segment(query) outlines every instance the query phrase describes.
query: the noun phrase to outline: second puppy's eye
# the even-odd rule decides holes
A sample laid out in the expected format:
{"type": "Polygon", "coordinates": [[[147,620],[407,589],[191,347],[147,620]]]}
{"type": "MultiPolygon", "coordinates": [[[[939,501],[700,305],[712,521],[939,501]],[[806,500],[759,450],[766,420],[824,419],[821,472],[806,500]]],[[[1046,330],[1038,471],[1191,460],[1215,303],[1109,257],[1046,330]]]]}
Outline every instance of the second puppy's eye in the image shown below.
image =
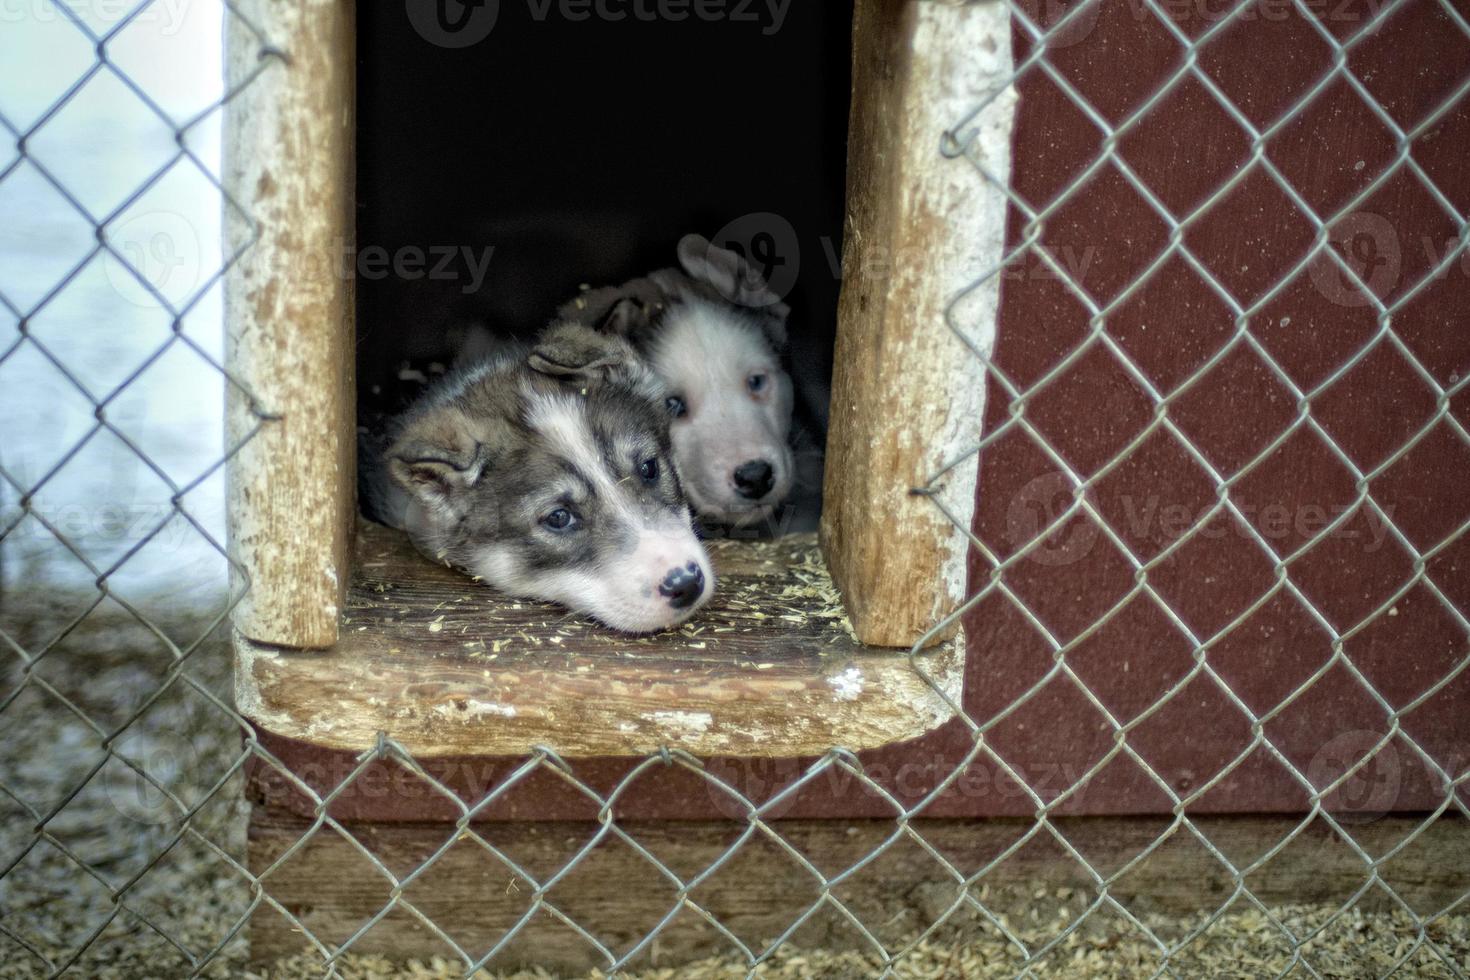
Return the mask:
{"type": "Polygon", "coordinates": [[[659,465],[656,459],[651,458],[642,462],[639,466],[639,474],[645,482],[650,483],[657,481],[659,474],[659,465]]]}
{"type": "Polygon", "coordinates": [[[666,399],[666,406],[672,418],[681,418],[687,414],[687,407],[683,398],[679,396],[671,396],[666,399]]]}
{"type": "Polygon", "coordinates": [[[759,393],[766,388],[768,381],[767,375],[763,373],[758,373],[748,376],[747,383],[748,388],[751,393],[759,393]]]}
{"type": "Polygon", "coordinates": [[[578,521],[575,514],[565,508],[556,508],[541,518],[541,524],[551,530],[561,532],[569,531],[577,526],[578,521]]]}

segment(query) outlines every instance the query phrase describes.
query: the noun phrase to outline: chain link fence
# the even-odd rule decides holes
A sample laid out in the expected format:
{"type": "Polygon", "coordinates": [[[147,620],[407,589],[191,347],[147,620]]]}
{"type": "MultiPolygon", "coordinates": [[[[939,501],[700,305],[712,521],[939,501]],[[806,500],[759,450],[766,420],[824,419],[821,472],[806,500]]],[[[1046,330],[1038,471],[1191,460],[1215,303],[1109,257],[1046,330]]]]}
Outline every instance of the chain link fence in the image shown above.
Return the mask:
{"type": "MultiPolygon", "coordinates": [[[[1454,899],[1428,910],[1396,891],[1390,866],[1436,828],[1466,819],[1466,746],[1427,741],[1410,716],[1454,687],[1470,662],[1462,566],[1447,562],[1470,528],[1463,498],[1433,500],[1449,521],[1402,527],[1380,481],[1426,445],[1453,479],[1466,481],[1465,372],[1450,374],[1394,326],[1402,311],[1457,271],[1469,246],[1463,185],[1442,189],[1416,153],[1423,136],[1466,112],[1470,69],[1436,83],[1434,104],[1408,121],[1355,71],[1355,53],[1400,19],[1427,16],[1470,51],[1470,23],[1449,0],[1382,2],[1346,28],[1304,0],[1277,5],[1324,51],[1326,68],[1266,122],[1208,67],[1211,42],[1268,8],[1233,5],[1189,30],[1164,0],[1135,0],[1123,15],[1168,38],[1176,55],[1148,93],[1121,112],[1093,103],[1063,58],[1117,11],[1109,4],[1011,5],[1016,90],[1045,83],[1096,145],[1044,201],[995,176],[972,144],[986,102],[935,138],[936,149],[1007,195],[1013,223],[1004,258],[969,289],[1036,267],[1080,309],[1085,328],[1040,369],[1017,370],[1001,338],[983,357],[993,405],[983,440],[962,466],[1019,437],[1045,457],[1045,487],[1063,503],[1023,529],[971,526],[973,596],[952,620],[1006,606],[1046,648],[1046,669],[992,710],[954,703],[968,746],[918,799],[902,798],[859,757],[837,746],[759,794],[673,745],[636,763],[610,787],[587,778],[583,764],[537,749],[470,803],[385,735],[324,795],[273,756],[233,707],[223,624],[237,599],[225,581],[219,475],[238,446],[224,445],[219,417],[230,369],[221,359],[219,283],[233,261],[219,246],[220,211],[240,211],[217,179],[220,112],[239,90],[179,87],[129,40],[174,9],[146,2],[110,18],[94,8],[36,2],[24,44],[45,43],[45,69],[25,80],[7,66],[41,64],[12,49],[0,71],[0,254],[0,388],[7,433],[0,447],[0,638],[7,652],[0,715],[0,975],[382,975],[361,941],[389,916],[407,916],[452,955],[421,970],[455,976],[492,968],[533,921],[554,922],[606,972],[645,967],[672,924],[692,919],[719,936],[721,956],[698,967],[709,975],[954,975],[1060,973],[1465,976],[1470,970],[1470,868],[1444,869],[1454,899]],[[1128,156],[1129,137],[1186,88],[1244,137],[1241,161],[1182,207],[1128,156]],[[1268,150],[1341,86],[1386,130],[1393,151],[1324,209],[1268,150]],[[1364,339],[1307,384],[1260,331],[1263,310],[1323,264],[1373,322],[1364,339]],[[1113,327],[1130,302],[1186,268],[1229,315],[1219,343],[1167,383],[1113,327]],[[330,812],[335,798],[386,761],[456,815],[435,847],[396,865],[330,812]],[[1310,434],[1351,478],[1351,500],[1322,525],[1291,541],[1263,530],[1243,491],[1300,434],[1310,434]],[[1208,479],[1211,500],[1160,541],[1141,546],[1098,491],[1156,438],[1167,437],[1208,479]],[[1286,394],[1284,421],[1226,467],[1181,417],[1191,392],[1246,350],[1286,394]],[[1389,349],[1433,404],[1368,466],[1318,407],[1342,381],[1389,349]],[[1263,608],[1287,600],[1327,636],[1329,655],[1265,705],[1212,657],[1263,608]],[[1387,186],[1407,178],[1434,202],[1452,233],[1432,260],[1383,286],[1342,228],[1387,186]],[[1158,695],[1126,712],[1079,662],[1079,651],[1142,605],[1161,613],[1189,658],[1158,695]],[[1103,289],[1048,237],[1103,177],[1125,187],[1161,230],[1134,265],[1103,289]],[[1043,791],[995,734],[1055,684],[1080,696],[1101,721],[1106,750],[1043,791]],[[696,869],[682,866],[618,811],[648,773],[675,767],[720,799],[730,832],[696,869]],[[1094,357],[1118,369],[1145,404],[1144,420],[1102,458],[1083,464],[1036,407],[1094,357]],[[1249,736],[1225,762],[1183,789],[1138,744],[1141,730],[1204,683],[1242,717],[1249,736]],[[1267,246],[1246,288],[1193,236],[1250,181],[1266,180],[1308,225],[1307,244],[1285,260],[1267,246]],[[316,935],[302,903],[278,895],[279,871],[328,840],[358,855],[385,889],[377,911],[340,936],[316,935]],[[593,805],[599,819],[555,868],[533,868],[479,818],[530,782],[551,779],[593,805]],[[809,786],[834,776],[885,802],[891,815],[871,848],[836,867],[799,846],[777,816],[809,786]],[[1348,619],[1301,572],[1308,556],[1365,513],[1406,557],[1407,574],[1348,619]],[[1224,519],[1270,568],[1265,586],[1209,627],[1160,578],[1224,519]],[[986,860],[966,864],[924,823],[934,804],[979,763],[1014,785],[1025,824],[986,860]],[[1120,758],[1149,778],[1160,823],[1125,862],[1107,862],[1077,841],[1064,817],[1120,758]],[[631,853],[667,896],[667,911],[643,935],[618,943],[564,896],[592,855],[612,847],[631,853]],[[438,922],[421,888],[447,853],[467,846],[524,904],[494,941],[477,947],[438,922]],[[1394,616],[1411,594],[1432,605],[1453,641],[1409,697],[1392,693],[1350,654],[1354,639],[1394,616]],[[1269,846],[1244,859],[1193,808],[1266,755],[1298,791],[1269,846]],[[1326,771],[1272,728],[1315,688],[1345,674],[1385,721],[1326,771]],[[1256,874],[1321,827],[1352,854],[1354,885],[1344,900],[1310,910],[1284,908],[1257,895],[1256,874]],[[1179,839],[1194,842],[1229,883],[1194,916],[1170,920],[1120,896],[1120,884],[1179,839]],[[727,869],[754,851],[806,880],[785,928],[763,937],[739,934],[709,896],[727,869]],[[1336,804],[1389,751],[1425,770],[1424,806],[1387,845],[1360,843],[1367,825],[1336,804]],[[315,819],[262,867],[246,860],[243,772],[250,761],[313,801],[315,819]],[[1124,561],[1128,586],[1065,627],[1016,573],[1059,584],[1076,532],[1124,561]],[[927,897],[918,920],[880,921],[847,887],[900,851],[922,857],[927,897]],[[1083,885],[1062,895],[1003,895],[997,871],[1040,842],[1074,865],[1083,885]],[[281,917],[299,932],[304,955],[281,967],[248,966],[245,939],[253,916],[281,917]],[[127,128],[166,132],[173,150],[154,159],[110,139],[127,128]],[[803,930],[820,918],[834,925],[845,951],[802,951],[803,930]],[[179,231],[180,200],[197,203],[179,231]]],[[[261,71],[291,71],[290,40],[258,35],[261,71]]],[[[200,50],[216,48],[230,4],[196,16],[200,50]]],[[[917,649],[908,662],[947,701],[917,649]]]]}
{"type": "Polygon", "coordinates": [[[250,876],[243,866],[242,721],[234,711],[227,651],[219,636],[237,596],[228,594],[223,529],[223,469],[235,448],[223,445],[223,390],[234,382],[223,362],[220,284],[233,257],[221,254],[221,209],[232,206],[219,181],[219,131],[224,107],[236,93],[220,86],[221,9],[216,5],[113,4],[11,4],[0,17],[0,266],[0,416],[0,641],[6,652],[0,704],[0,971],[9,976],[187,975],[216,962],[244,926],[250,876]]]}

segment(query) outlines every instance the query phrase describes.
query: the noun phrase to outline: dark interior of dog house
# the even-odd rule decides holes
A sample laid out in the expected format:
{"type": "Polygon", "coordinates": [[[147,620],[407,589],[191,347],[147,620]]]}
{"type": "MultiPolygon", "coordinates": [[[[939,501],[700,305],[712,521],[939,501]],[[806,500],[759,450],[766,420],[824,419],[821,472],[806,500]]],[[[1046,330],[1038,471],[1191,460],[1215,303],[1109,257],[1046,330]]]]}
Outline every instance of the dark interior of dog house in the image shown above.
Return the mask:
{"type": "MultiPolygon", "coordinates": [[[[447,363],[455,353],[449,331],[472,323],[521,338],[532,336],[582,285],[609,286],[675,263],[675,245],[692,231],[750,254],[792,308],[788,360],[796,386],[796,430],[819,448],[825,424],[840,273],[850,88],[851,4],[791,4],[778,31],[765,22],[640,21],[631,7],[624,21],[538,16],[535,5],[501,4],[494,30],[482,41],[456,50],[433,43],[412,25],[402,4],[361,4],[358,13],[357,252],[359,400],[363,409],[391,411],[405,398],[398,376],[402,364],[447,363]],[[402,276],[372,261],[416,248],[424,250],[423,275],[402,276]]],[[[806,487],[809,508],[818,505],[820,486],[806,487]]]]}

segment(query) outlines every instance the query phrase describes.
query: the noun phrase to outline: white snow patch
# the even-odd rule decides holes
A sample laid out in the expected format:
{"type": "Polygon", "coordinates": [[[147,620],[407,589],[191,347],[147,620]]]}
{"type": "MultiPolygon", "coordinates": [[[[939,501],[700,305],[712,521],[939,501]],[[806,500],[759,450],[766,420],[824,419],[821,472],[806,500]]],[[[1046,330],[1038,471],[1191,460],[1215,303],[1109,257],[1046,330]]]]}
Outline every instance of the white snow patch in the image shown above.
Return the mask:
{"type": "Polygon", "coordinates": [[[862,692],[864,685],[863,673],[858,667],[854,666],[848,668],[841,673],[828,679],[828,683],[832,686],[838,698],[845,701],[855,700],[862,692]]]}
{"type": "Polygon", "coordinates": [[[657,711],[648,716],[652,720],[661,725],[682,729],[696,733],[703,733],[709,729],[713,720],[711,715],[706,712],[668,711],[657,711]]]}
{"type": "Polygon", "coordinates": [[[461,703],[446,703],[437,705],[432,711],[444,717],[466,720],[492,715],[509,718],[516,717],[517,709],[512,705],[504,705],[494,702],[472,699],[468,699],[461,703]]]}

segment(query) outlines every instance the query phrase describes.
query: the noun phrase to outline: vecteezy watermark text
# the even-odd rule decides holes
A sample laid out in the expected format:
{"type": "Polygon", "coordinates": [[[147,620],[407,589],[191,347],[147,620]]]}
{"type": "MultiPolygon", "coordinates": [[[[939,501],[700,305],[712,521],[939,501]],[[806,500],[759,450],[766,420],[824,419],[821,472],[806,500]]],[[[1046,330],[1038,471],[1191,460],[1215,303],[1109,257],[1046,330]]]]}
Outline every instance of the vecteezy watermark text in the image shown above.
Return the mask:
{"type": "MultiPolygon", "coordinates": [[[[158,0],[141,8],[137,0],[70,0],[66,5],[76,17],[98,24],[114,25],[128,18],[129,23],[157,25],[157,33],[169,37],[179,31],[192,0],[158,0]]],[[[12,24],[28,21],[47,23],[72,19],[51,0],[0,0],[0,24],[12,24]]]]}
{"type": "Polygon", "coordinates": [[[554,10],[562,19],[574,22],[596,19],[611,22],[631,20],[646,22],[664,21],[676,23],[692,19],[711,23],[718,22],[760,24],[763,34],[770,35],[779,31],[787,16],[791,0],[526,0],[535,20],[544,22],[554,10]]]}
{"type": "MultiPolygon", "coordinates": [[[[1153,4],[1140,0],[1126,0],[1128,15],[1137,23],[1151,22],[1162,16],[1182,28],[1216,25],[1228,20],[1234,23],[1268,22],[1279,23],[1303,16],[1301,8],[1305,7],[1308,15],[1323,23],[1361,25],[1374,24],[1391,0],[1257,0],[1253,3],[1234,0],[1158,0],[1153,4]]],[[[1091,38],[1107,4],[1106,0],[1078,3],[1061,0],[1018,0],[1019,11],[1039,30],[1046,32],[1045,45],[1049,51],[1060,51],[1091,38]]]]}
{"type": "MultiPolygon", "coordinates": [[[[573,24],[594,20],[608,23],[631,22],[686,22],[725,23],[757,26],[765,37],[781,31],[790,8],[791,0],[525,0],[530,19],[539,24],[554,19],[573,24]]],[[[447,48],[464,48],[484,40],[495,27],[500,15],[500,0],[406,0],[406,14],[415,31],[430,43],[447,48]]]]}
{"type": "Polygon", "coordinates": [[[51,544],[58,533],[73,542],[128,543],[150,539],[155,547],[173,551],[183,548],[195,533],[192,527],[172,503],[162,502],[129,504],[110,502],[93,505],[63,504],[52,507],[32,504],[23,511],[13,506],[0,507],[0,527],[6,539],[18,545],[28,540],[51,544]],[[23,520],[27,514],[33,515],[38,520],[23,520]]]}
{"type": "MultiPolygon", "coordinates": [[[[252,275],[301,281],[319,281],[327,278],[374,281],[387,279],[459,282],[465,295],[481,290],[496,249],[494,245],[446,244],[358,245],[342,240],[289,248],[278,247],[273,239],[255,243],[239,260],[240,268],[252,275]]],[[[206,237],[183,215],[160,211],[141,215],[108,230],[104,269],[117,293],[136,305],[152,307],[164,302],[181,308],[189,303],[196,292],[208,284],[207,271],[215,262],[205,245],[206,237]]]]}
{"type": "MultiPolygon", "coordinates": [[[[1151,495],[1140,497],[1126,494],[1115,498],[1122,518],[1114,518],[1115,530],[1133,540],[1156,538],[1171,542],[1186,534],[1213,541],[1232,534],[1249,539],[1257,535],[1272,543],[1294,538],[1303,542],[1323,535],[1362,543],[1364,553],[1377,553],[1390,533],[1391,506],[1380,513],[1376,508],[1349,503],[1288,505],[1272,502],[1257,505],[1247,501],[1233,501],[1235,514],[1212,503],[1197,507],[1151,495]]],[[[1080,510],[1058,525],[1059,520],[1075,502],[1072,479],[1060,472],[1049,472],[1029,481],[1012,499],[1006,513],[1006,538],[1014,548],[1030,548],[1026,559],[1045,565],[1067,565],[1085,558],[1104,531],[1080,510]]]]}

